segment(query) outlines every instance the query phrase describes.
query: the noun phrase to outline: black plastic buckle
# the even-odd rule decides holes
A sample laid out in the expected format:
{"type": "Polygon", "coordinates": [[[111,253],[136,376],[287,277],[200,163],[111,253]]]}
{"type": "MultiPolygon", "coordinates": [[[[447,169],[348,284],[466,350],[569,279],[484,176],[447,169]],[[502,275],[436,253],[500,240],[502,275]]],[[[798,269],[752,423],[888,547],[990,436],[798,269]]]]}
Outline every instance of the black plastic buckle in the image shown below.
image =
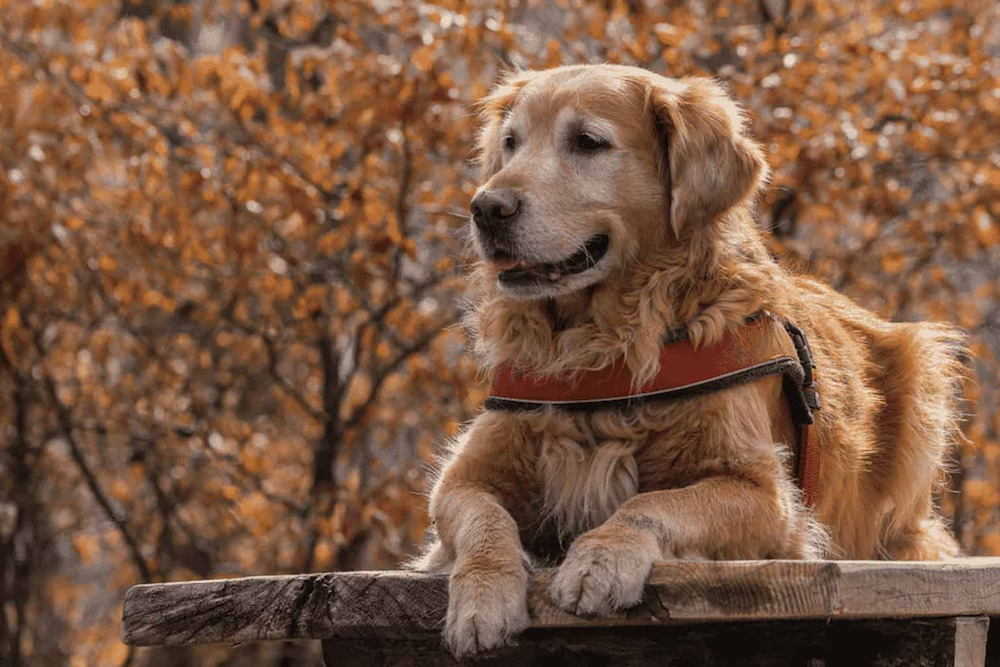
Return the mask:
{"type": "Polygon", "coordinates": [[[800,328],[788,320],[783,320],[784,325],[794,344],[803,373],[803,381],[799,388],[805,403],[810,410],[817,411],[821,409],[821,404],[818,390],[814,385],[814,371],[816,367],[808,340],[800,328]]]}

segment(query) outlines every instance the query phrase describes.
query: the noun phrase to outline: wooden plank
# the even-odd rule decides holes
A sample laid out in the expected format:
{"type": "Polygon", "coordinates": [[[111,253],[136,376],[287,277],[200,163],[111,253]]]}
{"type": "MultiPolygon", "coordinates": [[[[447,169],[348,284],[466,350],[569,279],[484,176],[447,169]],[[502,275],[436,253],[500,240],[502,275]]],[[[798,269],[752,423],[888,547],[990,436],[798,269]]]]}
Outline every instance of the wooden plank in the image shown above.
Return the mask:
{"type": "MultiPolygon", "coordinates": [[[[969,662],[970,656],[962,657],[958,651],[964,640],[959,639],[966,629],[982,629],[983,618],[942,618],[832,621],[757,621],[654,626],[532,628],[519,637],[517,644],[484,655],[482,662],[490,667],[520,667],[524,665],[559,665],[563,667],[586,667],[597,664],[607,667],[638,667],[646,664],[661,667],[692,667],[696,665],[732,667],[982,667],[982,662],[969,662]]],[[[347,638],[323,640],[325,662],[328,667],[350,664],[359,667],[448,667],[479,662],[475,660],[456,661],[443,647],[438,637],[382,640],[347,638]]]]}
{"type": "Polygon", "coordinates": [[[656,594],[652,612],[662,609],[670,620],[713,620],[807,618],[893,618],[997,614],[1000,607],[1000,558],[982,558],[948,562],[824,561],[747,561],[669,562],[658,565],[649,580],[656,594]]]}
{"type": "Polygon", "coordinates": [[[954,644],[954,667],[984,667],[986,660],[987,639],[990,622],[989,617],[967,617],[955,619],[956,629],[954,644]]]}
{"type": "Polygon", "coordinates": [[[440,629],[447,605],[447,576],[391,571],[387,572],[357,572],[255,577],[133,586],[127,593],[123,610],[123,642],[141,646],[238,642],[283,639],[313,639],[345,635],[391,638],[440,629]]]}
{"type": "MultiPolygon", "coordinates": [[[[536,628],[664,624],[742,620],[899,618],[1000,615],[1000,558],[946,562],[764,561],[666,562],[655,566],[644,602],[634,609],[610,619],[582,619],[566,614],[549,604],[544,588],[553,571],[541,571],[534,581],[530,602],[536,628]]],[[[354,572],[248,578],[134,586],[127,594],[123,614],[123,641],[134,645],[189,644],[287,639],[372,638],[385,639],[438,635],[447,605],[447,576],[405,572],[354,572]]]]}

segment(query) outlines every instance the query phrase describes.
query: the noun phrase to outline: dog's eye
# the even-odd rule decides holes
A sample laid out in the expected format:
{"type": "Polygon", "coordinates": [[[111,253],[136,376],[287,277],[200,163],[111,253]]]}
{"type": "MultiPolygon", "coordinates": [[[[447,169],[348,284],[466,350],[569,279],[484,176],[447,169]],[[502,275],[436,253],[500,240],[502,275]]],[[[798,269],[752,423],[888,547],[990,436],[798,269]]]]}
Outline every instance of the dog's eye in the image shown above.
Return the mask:
{"type": "Polygon", "coordinates": [[[585,132],[582,132],[577,135],[575,142],[576,148],[581,151],[588,152],[594,152],[602,150],[611,146],[607,141],[585,132]]]}
{"type": "Polygon", "coordinates": [[[506,135],[503,140],[503,144],[505,148],[511,151],[515,150],[517,143],[516,138],[512,135],[506,135]]]}

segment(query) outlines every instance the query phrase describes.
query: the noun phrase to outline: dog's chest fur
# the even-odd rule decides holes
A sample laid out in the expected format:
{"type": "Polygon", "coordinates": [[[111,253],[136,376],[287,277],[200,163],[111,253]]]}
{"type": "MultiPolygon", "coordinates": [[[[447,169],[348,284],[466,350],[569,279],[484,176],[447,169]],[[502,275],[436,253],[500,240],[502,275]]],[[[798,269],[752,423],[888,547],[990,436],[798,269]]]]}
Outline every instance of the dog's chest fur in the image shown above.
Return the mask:
{"type": "Polygon", "coordinates": [[[573,438],[552,434],[544,434],[537,467],[542,493],[543,512],[546,519],[554,524],[560,538],[572,537],[603,523],[625,502],[639,491],[639,473],[636,455],[637,441],[606,440],[594,445],[582,444],[573,438]]]}
{"type": "Polygon", "coordinates": [[[705,475],[707,467],[717,463],[719,453],[705,447],[691,447],[691,442],[701,442],[705,428],[704,415],[711,413],[710,405],[718,399],[711,397],[700,397],[678,404],[655,403],[638,408],[636,412],[599,411],[594,413],[556,414],[530,424],[532,448],[536,452],[535,469],[542,523],[553,529],[562,543],[602,524],[626,502],[640,492],[688,485],[705,475]]]}

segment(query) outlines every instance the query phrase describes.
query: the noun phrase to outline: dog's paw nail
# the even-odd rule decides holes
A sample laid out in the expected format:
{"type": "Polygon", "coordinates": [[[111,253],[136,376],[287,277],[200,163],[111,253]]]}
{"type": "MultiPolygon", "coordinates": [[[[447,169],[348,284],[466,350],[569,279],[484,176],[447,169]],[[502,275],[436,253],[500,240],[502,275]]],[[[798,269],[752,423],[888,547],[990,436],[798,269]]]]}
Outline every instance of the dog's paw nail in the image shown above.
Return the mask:
{"type": "Polygon", "coordinates": [[[494,581],[487,578],[470,581],[457,581],[453,579],[444,634],[445,645],[456,658],[496,649],[509,644],[512,637],[531,625],[527,609],[527,592],[526,583],[522,578],[494,581]]]}
{"type": "Polygon", "coordinates": [[[554,604],[565,612],[580,616],[592,615],[599,612],[598,605],[594,604],[595,600],[600,599],[602,591],[605,587],[601,585],[600,576],[590,567],[569,561],[563,564],[554,580],[550,589],[550,596],[554,604]]]}
{"type": "Polygon", "coordinates": [[[568,555],[553,579],[549,591],[553,604],[566,612],[579,616],[608,616],[620,609],[636,605],[641,599],[649,569],[641,552],[636,554],[612,552],[606,549],[590,547],[568,555]]]}
{"type": "Polygon", "coordinates": [[[519,610],[512,613],[495,609],[485,609],[463,619],[458,626],[449,630],[446,634],[446,642],[456,657],[466,656],[499,648],[510,644],[513,636],[527,628],[531,624],[526,611],[519,610]]]}

